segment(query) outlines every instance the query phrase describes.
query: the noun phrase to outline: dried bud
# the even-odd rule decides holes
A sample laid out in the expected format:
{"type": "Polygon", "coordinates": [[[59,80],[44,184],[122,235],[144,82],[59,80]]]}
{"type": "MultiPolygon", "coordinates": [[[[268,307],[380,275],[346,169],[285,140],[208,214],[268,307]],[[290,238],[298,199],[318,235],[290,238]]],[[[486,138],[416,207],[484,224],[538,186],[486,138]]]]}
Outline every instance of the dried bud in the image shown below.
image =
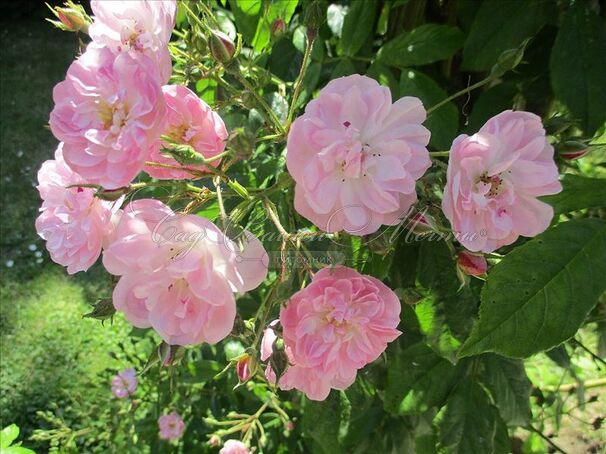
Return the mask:
{"type": "Polygon", "coordinates": [[[236,157],[241,160],[246,160],[252,155],[255,149],[256,141],[255,134],[247,128],[241,127],[237,127],[232,130],[227,141],[227,148],[234,150],[236,157]]]}
{"type": "Polygon", "coordinates": [[[207,444],[211,447],[219,447],[221,443],[221,439],[220,437],[216,435],[212,435],[208,441],[207,444]]]}
{"type": "Polygon", "coordinates": [[[103,188],[99,189],[94,195],[102,200],[109,201],[115,201],[120,199],[121,197],[130,192],[130,187],[126,186],[126,187],[108,190],[103,188]]]}
{"type": "Polygon", "coordinates": [[[284,33],[285,29],[285,23],[283,19],[276,19],[273,23],[271,27],[271,32],[273,37],[279,37],[284,33]]]}
{"type": "Polygon", "coordinates": [[[68,0],[63,7],[57,6],[53,8],[47,2],[47,6],[58,20],[58,21],[46,19],[51,23],[63,31],[76,32],[82,31],[82,32],[86,33],[90,24],[92,23],[92,19],[87,14],[82,6],[74,3],[70,0],[68,0]]]}
{"type": "Polygon", "coordinates": [[[93,307],[92,311],[88,313],[83,315],[83,318],[93,318],[104,321],[105,320],[112,317],[115,314],[116,310],[111,299],[100,299],[93,307]]]}
{"type": "Polygon", "coordinates": [[[457,261],[457,266],[460,271],[466,275],[475,276],[482,276],[486,274],[488,266],[485,257],[480,253],[476,253],[468,251],[462,251],[458,254],[457,261]]]}
{"type": "Polygon", "coordinates": [[[372,252],[378,255],[385,256],[392,252],[394,248],[394,244],[390,241],[390,237],[383,232],[377,232],[379,233],[372,234],[365,237],[365,243],[369,248],[372,252]]]}
{"type": "Polygon", "coordinates": [[[288,358],[284,348],[283,340],[279,338],[272,344],[272,353],[269,359],[269,364],[271,368],[275,374],[278,380],[280,379],[286,370],[289,364],[288,358]]]}
{"type": "Polygon", "coordinates": [[[210,33],[209,43],[210,51],[213,57],[219,62],[225,64],[231,61],[235,51],[235,46],[233,42],[225,33],[215,30],[210,33]]]}
{"type": "Polygon", "coordinates": [[[326,20],[327,6],[323,0],[312,0],[306,6],[304,18],[304,24],[307,28],[307,37],[310,41],[315,38],[320,28],[326,20]]]}
{"type": "Polygon", "coordinates": [[[518,48],[504,51],[498,58],[496,64],[492,68],[490,72],[490,78],[496,78],[500,77],[510,70],[512,70],[518,66],[522,60],[526,47],[531,39],[525,39],[518,48]]]}
{"type": "Polygon", "coordinates": [[[185,350],[182,346],[178,345],[170,345],[163,341],[158,348],[158,354],[163,366],[168,367],[176,364],[180,362],[184,355],[185,350]]]}
{"type": "Polygon", "coordinates": [[[423,298],[423,296],[413,288],[407,288],[396,291],[396,293],[401,300],[406,304],[411,306],[416,304],[420,302],[423,298]]]}
{"type": "Polygon", "coordinates": [[[566,160],[575,160],[583,157],[588,154],[589,150],[588,145],[580,141],[569,140],[559,145],[557,148],[559,156],[566,160]]]}

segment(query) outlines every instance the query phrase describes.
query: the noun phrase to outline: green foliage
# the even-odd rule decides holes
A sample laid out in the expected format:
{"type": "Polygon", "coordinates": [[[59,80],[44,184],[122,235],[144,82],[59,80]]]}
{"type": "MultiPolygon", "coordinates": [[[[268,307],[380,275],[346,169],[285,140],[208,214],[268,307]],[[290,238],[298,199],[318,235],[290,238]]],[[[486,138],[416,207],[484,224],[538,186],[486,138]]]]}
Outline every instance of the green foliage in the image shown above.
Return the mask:
{"type": "Polygon", "coordinates": [[[459,355],[464,356],[490,351],[497,352],[507,356],[522,358],[553,347],[570,338],[578,329],[606,287],[606,282],[600,277],[606,275],[606,222],[595,219],[583,219],[569,221],[549,230],[508,254],[492,269],[482,293],[479,319],[459,355]]]}

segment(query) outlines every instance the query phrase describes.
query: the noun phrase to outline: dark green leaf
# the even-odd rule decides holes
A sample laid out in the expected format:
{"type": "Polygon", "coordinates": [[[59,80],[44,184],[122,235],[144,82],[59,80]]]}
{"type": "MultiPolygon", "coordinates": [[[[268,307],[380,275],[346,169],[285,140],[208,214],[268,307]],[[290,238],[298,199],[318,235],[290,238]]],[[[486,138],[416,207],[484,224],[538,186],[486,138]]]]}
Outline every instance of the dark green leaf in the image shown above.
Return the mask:
{"type": "Polygon", "coordinates": [[[391,91],[392,97],[394,101],[399,98],[399,84],[397,79],[393,73],[388,67],[376,62],[375,62],[367,69],[366,75],[378,81],[381,85],[389,87],[391,91]]]}
{"type": "Polygon", "coordinates": [[[552,50],[550,63],[552,86],[557,97],[561,99],[574,115],[579,118],[586,133],[591,135],[606,122],[606,53],[606,24],[590,7],[587,2],[575,2],[571,8],[565,15],[552,50]]]}
{"type": "Polygon", "coordinates": [[[294,81],[298,75],[302,59],[302,54],[298,52],[293,43],[287,39],[281,39],[273,46],[269,64],[272,72],[278,77],[286,81],[294,81]]]}
{"type": "Polygon", "coordinates": [[[465,131],[470,135],[476,133],[484,124],[488,119],[505,110],[512,108],[514,97],[518,90],[514,82],[506,82],[495,86],[482,93],[473,105],[469,119],[465,131]]]}
{"type": "Polygon", "coordinates": [[[424,24],[409,32],[404,32],[384,45],[379,51],[377,57],[378,61],[384,64],[399,67],[405,67],[423,65],[448,58],[455,54],[461,47],[463,43],[463,33],[456,27],[437,24],[424,24]]]}
{"type": "Polygon", "coordinates": [[[606,179],[592,178],[571,174],[565,174],[562,178],[563,191],[558,194],[542,197],[543,201],[553,206],[556,215],[587,208],[597,208],[606,206],[606,179]]]}
{"type": "Polygon", "coordinates": [[[482,355],[482,363],[484,367],[481,377],[482,382],[490,391],[503,419],[509,424],[523,426],[529,423],[531,415],[530,402],[530,397],[532,385],[525,372],[524,364],[518,360],[514,360],[502,357],[492,354],[482,355]]]}
{"type": "Polygon", "coordinates": [[[460,351],[460,357],[491,351],[512,357],[523,358],[559,344],[573,335],[580,326],[606,287],[606,259],[606,222],[595,219],[577,219],[560,224],[510,252],[491,271],[481,295],[480,317],[474,326],[472,333],[460,351]]]}
{"type": "Polygon", "coordinates": [[[303,431],[316,442],[319,447],[321,452],[328,454],[337,454],[342,453],[341,442],[347,434],[351,413],[351,405],[344,391],[332,391],[328,398],[324,401],[319,402],[306,399],[303,408],[303,431]]]}
{"type": "Polygon", "coordinates": [[[344,54],[349,56],[353,56],[362,48],[367,41],[372,39],[375,23],[376,7],[376,3],[372,1],[354,1],[351,5],[344,19],[342,28],[340,45],[344,54]]]}
{"type": "Polygon", "coordinates": [[[571,360],[570,356],[567,351],[564,344],[562,344],[544,353],[549,357],[549,358],[561,367],[566,369],[570,368],[571,360]]]}
{"type": "Polygon", "coordinates": [[[516,48],[526,39],[535,35],[547,21],[554,5],[550,0],[485,0],[479,8],[464,46],[462,69],[468,71],[476,71],[489,70],[496,62],[499,56],[506,50],[516,48]]]}
{"type": "Polygon", "coordinates": [[[352,61],[348,59],[342,59],[338,63],[333,70],[331,74],[331,80],[336,78],[350,75],[356,73],[356,68],[352,61]]]}
{"type": "Polygon", "coordinates": [[[456,368],[447,361],[439,356],[423,343],[417,343],[402,349],[398,343],[389,349],[388,356],[389,367],[385,391],[384,406],[387,411],[400,414],[411,414],[423,412],[434,406],[440,407],[449,393],[456,375],[456,368]]]}
{"type": "Polygon", "coordinates": [[[452,454],[489,453],[494,454],[509,453],[511,448],[504,445],[503,434],[507,434],[506,428],[495,407],[491,405],[488,396],[481,386],[471,380],[466,380],[459,385],[454,393],[449,397],[444,414],[438,423],[439,435],[439,447],[445,452],[452,454]]]}
{"type": "MultiPolygon", "coordinates": [[[[458,129],[458,111],[455,105],[450,102],[431,113],[424,125],[432,132],[431,136],[430,145],[438,149],[449,149],[456,134],[458,129]]],[[[414,70],[406,70],[402,72],[400,83],[400,96],[415,96],[421,99],[426,109],[431,107],[448,97],[447,93],[433,80],[424,74],[414,70]]]]}

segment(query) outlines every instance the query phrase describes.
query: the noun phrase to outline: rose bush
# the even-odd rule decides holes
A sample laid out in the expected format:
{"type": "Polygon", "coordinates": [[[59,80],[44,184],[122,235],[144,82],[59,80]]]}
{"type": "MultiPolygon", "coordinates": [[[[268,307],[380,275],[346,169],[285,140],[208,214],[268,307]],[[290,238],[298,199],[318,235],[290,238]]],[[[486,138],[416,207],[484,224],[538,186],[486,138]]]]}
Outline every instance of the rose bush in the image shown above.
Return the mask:
{"type": "MultiPolygon", "coordinates": [[[[72,272],[88,269],[101,254],[103,268],[116,278],[110,301],[99,302],[92,314],[104,319],[117,313],[158,344],[145,362],[136,358],[112,380],[112,390],[142,421],[158,427],[148,443],[181,444],[184,450],[216,450],[223,452],[510,452],[516,426],[540,433],[530,420],[530,384],[520,359],[554,348],[571,338],[588,317],[603,312],[605,283],[591,276],[606,274],[606,225],[603,218],[604,181],[590,177],[591,162],[573,163],[565,152],[574,141],[598,153],[606,113],[603,107],[578,103],[565,84],[574,82],[561,60],[569,51],[574,25],[583,21],[589,55],[604,53],[596,11],[580,2],[564,2],[557,13],[539,1],[530,1],[534,26],[517,25],[517,11],[510,6],[486,0],[472,18],[416,1],[328,3],[324,1],[176,2],[92,2],[93,18],[87,28],[91,41],[54,90],[50,126],[60,145],[54,160],[44,164],[39,176],[42,212],[36,226],[54,260],[72,272]],[[522,61],[545,51],[541,28],[559,21],[563,22],[551,51],[551,87],[533,87],[545,75],[522,61]],[[155,400],[136,387],[159,385],[155,400]],[[499,39],[487,40],[500,27],[499,39]]],[[[603,94],[591,72],[592,82],[581,89],[603,94]]]]}

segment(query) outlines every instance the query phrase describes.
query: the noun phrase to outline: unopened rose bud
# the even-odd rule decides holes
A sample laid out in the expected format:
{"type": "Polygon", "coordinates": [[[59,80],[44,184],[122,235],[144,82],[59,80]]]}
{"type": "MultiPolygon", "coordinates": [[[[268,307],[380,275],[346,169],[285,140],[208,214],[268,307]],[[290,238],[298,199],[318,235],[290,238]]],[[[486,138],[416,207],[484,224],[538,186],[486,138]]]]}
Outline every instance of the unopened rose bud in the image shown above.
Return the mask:
{"type": "Polygon", "coordinates": [[[558,146],[557,148],[559,156],[566,160],[575,160],[583,157],[588,154],[589,150],[588,145],[580,141],[569,140],[571,141],[566,141],[558,146]]]}
{"type": "Polygon", "coordinates": [[[47,2],[47,6],[59,21],[48,19],[47,20],[61,30],[72,32],[77,32],[81,31],[86,33],[90,24],[92,23],[92,19],[86,13],[82,6],[74,3],[70,0],[68,0],[63,7],[51,7],[47,2]]]}
{"type": "Polygon", "coordinates": [[[238,377],[239,381],[241,384],[246,382],[253,376],[256,371],[256,363],[255,358],[246,353],[239,358],[236,364],[236,370],[238,377]]]}
{"type": "Polygon", "coordinates": [[[185,350],[182,346],[178,345],[170,345],[164,342],[162,342],[158,348],[159,357],[164,367],[168,367],[176,364],[180,362],[184,355],[185,350]]]}
{"type": "Polygon", "coordinates": [[[514,69],[521,63],[526,47],[531,39],[525,39],[518,48],[506,50],[498,57],[497,61],[490,71],[490,75],[492,78],[496,78],[500,77],[509,71],[514,69]]]}
{"type": "Polygon", "coordinates": [[[486,274],[488,266],[485,257],[480,253],[476,253],[468,251],[463,251],[458,254],[457,261],[457,266],[464,274],[472,276],[482,276],[486,274]]]}
{"type": "Polygon", "coordinates": [[[291,431],[293,431],[295,428],[296,427],[294,422],[290,420],[286,423],[286,430],[291,431]]]}
{"type": "Polygon", "coordinates": [[[207,444],[211,447],[219,447],[221,443],[221,439],[220,437],[216,435],[212,435],[208,441],[207,444]]]}
{"type": "Polygon", "coordinates": [[[233,42],[225,33],[215,30],[211,32],[209,40],[209,45],[212,56],[219,62],[224,64],[229,62],[232,58],[234,54],[235,50],[235,46],[233,42]]]}
{"type": "Polygon", "coordinates": [[[423,235],[428,234],[435,231],[435,222],[431,216],[426,213],[419,212],[409,217],[406,227],[416,235],[423,235]]]}
{"type": "Polygon", "coordinates": [[[276,19],[273,23],[271,27],[271,30],[272,36],[277,37],[281,36],[284,33],[285,29],[285,23],[283,19],[276,19]]]}
{"type": "Polygon", "coordinates": [[[307,5],[304,16],[304,24],[307,28],[307,37],[310,41],[315,38],[320,28],[326,20],[327,6],[323,0],[312,0],[307,5]]]}

